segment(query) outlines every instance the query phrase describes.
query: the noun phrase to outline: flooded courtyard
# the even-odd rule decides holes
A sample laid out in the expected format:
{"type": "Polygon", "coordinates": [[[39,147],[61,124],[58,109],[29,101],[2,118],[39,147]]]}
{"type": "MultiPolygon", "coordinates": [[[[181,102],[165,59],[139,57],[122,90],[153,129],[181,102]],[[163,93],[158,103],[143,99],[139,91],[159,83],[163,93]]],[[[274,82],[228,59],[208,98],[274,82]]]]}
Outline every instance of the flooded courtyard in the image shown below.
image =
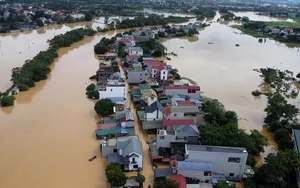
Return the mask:
{"type": "MultiPolygon", "coordinates": [[[[52,71],[47,80],[37,83],[35,87],[26,92],[17,94],[14,107],[0,108],[0,188],[13,188],[22,187],[26,188],[41,187],[47,188],[64,187],[80,188],[84,187],[99,188],[107,187],[106,178],[104,173],[105,165],[105,160],[97,158],[94,162],[88,162],[88,158],[95,154],[99,155],[99,143],[94,136],[95,125],[99,118],[93,110],[94,102],[87,99],[85,95],[85,89],[89,82],[88,78],[95,73],[98,66],[98,62],[93,53],[93,47],[103,36],[112,37],[116,32],[86,38],[70,47],[59,50],[59,57],[51,67],[52,71]]],[[[167,47],[169,52],[175,52],[179,57],[173,57],[169,63],[180,72],[181,76],[191,78],[199,84],[205,96],[218,99],[223,103],[228,110],[236,111],[240,119],[239,126],[248,131],[255,129],[262,130],[266,98],[256,99],[250,93],[257,89],[262,80],[253,69],[264,67],[274,67],[291,70],[296,73],[300,72],[300,55],[297,48],[290,48],[286,45],[267,39],[266,43],[259,43],[258,39],[242,34],[237,30],[230,28],[227,23],[212,23],[210,27],[201,30],[197,39],[184,38],[166,40],[163,44],[167,47]],[[241,44],[237,48],[235,44],[241,44]]],[[[1,50],[0,55],[0,91],[6,90],[10,85],[10,70],[17,66],[22,66],[25,60],[33,57],[41,50],[48,49],[47,40],[58,34],[64,33],[76,27],[88,26],[97,27],[96,23],[89,22],[76,24],[53,26],[32,31],[28,33],[10,34],[0,34],[1,50]]],[[[147,183],[151,181],[152,175],[151,168],[144,169],[147,183]]],[[[272,146],[266,148],[266,153],[271,152],[272,146]]],[[[143,148],[146,152],[146,143],[143,141],[143,148]]],[[[300,107],[295,99],[293,103],[300,107]]],[[[149,159],[145,159],[143,163],[147,163],[149,159]]],[[[267,135],[266,131],[262,132],[267,135]]]]}

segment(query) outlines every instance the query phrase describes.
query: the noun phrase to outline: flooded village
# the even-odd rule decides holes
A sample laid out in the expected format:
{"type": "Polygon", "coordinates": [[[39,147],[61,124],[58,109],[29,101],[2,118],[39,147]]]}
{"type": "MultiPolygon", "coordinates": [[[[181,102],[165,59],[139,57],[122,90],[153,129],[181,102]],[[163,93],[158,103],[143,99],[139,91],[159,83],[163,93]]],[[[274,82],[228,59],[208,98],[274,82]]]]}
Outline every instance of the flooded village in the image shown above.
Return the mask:
{"type": "MultiPolygon", "coordinates": [[[[208,98],[215,98],[222,102],[227,110],[235,111],[238,116],[238,126],[249,134],[255,128],[268,138],[269,144],[256,158],[258,164],[262,165],[264,157],[271,153],[277,153],[277,147],[272,134],[262,127],[265,114],[264,109],[268,100],[263,96],[254,98],[251,94],[261,82],[261,78],[252,69],[269,66],[273,66],[299,72],[297,47],[286,45],[267,38],[265,43],[261,43],[255,38],[245,35],[230,26],[238,23],[234,21],[224,22],[216,22],[221,15],[217,14],[215,18],[205,21],[210,26],[198,29],[199,35],[169,38],[165,37],[159,39],[169,52],[159,58],[147,55],[138,42],[150,40],[163,28],[144,27],[130,34],[123,34],[129,30],[118,30],[87,37],[69,47],[58,49],[58,57],[50,67],[48,79],[37,82],[36,86],[15,96],[15,106],[0,109],[0,188],[15,187],[106,187],[111,187],[105,168],[120,164],[121,170],[111,170],[120,176],[122,187],[154,187],[153,180],[173,186],[172,182],[176,182],[178,187],[214,187],[222,180],[230,186],[254,174],[253,170],[246,162],[251,152],[244,147],[231,147],[201,144],[201,125],[205,124],[203,105],[208,98]],[[121,33],[113,45],[112,51],[100,57],[93,52],[94,46],[104,37],[111,38],[121,33]],[[94,108],[96,103],[102,100],[109,100],[114,104],[110,115],[96,115],[94,108]],[[99,99],[86,99],[85,90],[89,85],[93,85],[99,99]],[[124,43],[127,56],[118,58],[118,47],[119,43],[124,43]],[[119,171],[127,177],[124,181],[119,171]],[[165,177],[173,181],[165,183],[165,177]],[[87,78],[95,74],[92,80],[87,78]]],[[[31,58],[41,50],[48,47],[47,40],[58,34],[83,26],[95,28],[102,25],[95,22],[81,22],[83,23],[51,26],[28,32],[9,34],[1,34],[2,48],[0,59],[1,89],[6,89],[10,84],[8,70],[31,58]],[[9,43],[17,44],[21,40],[19,49],[8,47],[9,43]]],[[[183,28],[192,26],[199,22],[191,18],[183,28]]],[[[252,12],[238,14],[256,17],[252,12]]],[[[272,20],[265,15],[257,19],[272,20]]],[[[299,102],[291,100],[299,108],[299,102]]]]}

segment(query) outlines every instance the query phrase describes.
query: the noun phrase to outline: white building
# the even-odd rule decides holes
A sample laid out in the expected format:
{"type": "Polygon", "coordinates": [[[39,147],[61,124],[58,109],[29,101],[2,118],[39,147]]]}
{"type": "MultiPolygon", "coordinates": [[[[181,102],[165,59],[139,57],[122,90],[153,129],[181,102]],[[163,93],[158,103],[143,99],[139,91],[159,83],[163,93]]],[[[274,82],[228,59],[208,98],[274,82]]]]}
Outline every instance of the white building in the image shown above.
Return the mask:
{"type": "Polygon", "coordinates": [[[245,171],[246,163],[248,154],[245,148],[231,147],[212,146],[200,145],[186,145],[185,148],[186,153],[185,154],[185,162],[190,162],[211,163],[213,166],[213,174],[219,174],[223,175],[226,179],[231,180],[241,180],[245,171]]]}
{"type": "Polygon", "coordinates": [[[119,101],[124,101],[126,98],[126,90],[125,79],[119,78],[121,79],[115,80],[107,80],[107,81],[106,85],[101,85],[99,89],[98,88],[99,96],[99,100],[104,99],[110,99],[114,102],[119,101]]]}
{"type": "Polygon", "coordinates": [[[163,114],[164,110],[161,104],[156,100],[157,101],[155,101],[149,105],[150,106],[145,107],[145,117],[144,117],[146,121],[153,121],[162,120],[163,118],[163,114]]]}
{"type": "Polygon", "coordinates": [[[127,51],[128,55],[138,55],[142,56],[143,54],[143,49],[140,47],[128,47],[127,51]]]}

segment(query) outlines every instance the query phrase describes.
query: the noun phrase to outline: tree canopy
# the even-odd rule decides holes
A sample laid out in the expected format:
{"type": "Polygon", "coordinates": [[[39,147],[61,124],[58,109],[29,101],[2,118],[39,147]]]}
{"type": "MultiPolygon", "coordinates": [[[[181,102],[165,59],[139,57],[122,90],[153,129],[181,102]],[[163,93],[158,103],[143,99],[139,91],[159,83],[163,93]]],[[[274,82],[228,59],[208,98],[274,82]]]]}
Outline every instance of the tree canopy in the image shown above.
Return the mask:
{"type": "Polygon", "coordinates": [[[179,186],[176,182],[169,179],[155,179],[153,188],[178,188],[179,186]]]}
{"type": "Polygon", "coordinates": [[[117,187],[124,186],[126,182],[127,178],[123,172],[120,164],[118,163],[112,163],[108,165],[107,164],[105,171],[105,172],[108,182],[117,187]]]}
{"type": "Polygon", "coordinates": [[[16,99],[12,96],[3,96],[1,100],[0,98],[0,106],[3,107],[7,107],[15,105],[14,104],[14,99],[16,99]]]}
{"type": "Polygon", "coordinates": [[[113,113],[113,111],[114,103],[109,99],[102,99],[98,101],[97,101],[94,107],[94,111],[95,110],[97,114],[105,116],[105,115],[109,115],[113,113]]]}

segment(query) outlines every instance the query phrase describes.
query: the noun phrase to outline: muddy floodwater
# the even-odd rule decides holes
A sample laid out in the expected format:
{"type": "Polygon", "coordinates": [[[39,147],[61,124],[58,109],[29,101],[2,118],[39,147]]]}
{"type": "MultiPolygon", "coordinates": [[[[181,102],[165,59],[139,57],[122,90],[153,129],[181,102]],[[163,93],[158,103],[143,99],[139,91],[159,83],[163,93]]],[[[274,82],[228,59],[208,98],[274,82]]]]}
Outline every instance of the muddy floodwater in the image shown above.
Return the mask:
{"type": "MultiPolygon", "coordinates": [[[[0,188],[42,188],[70,187],[75,188],[100,188],[107,187],[104,171],[105,167],[105,160],[98,158],[92,162],[88,162],[88,158],[95,154],[99,155],[99,145],[94,136],[95,125],[98,119],[93,109],[94,102],[85,98],[85,89],[89,82],[88,77],[95,73],[98,66],[98,62],[93,53],[93,47],[103,36],[110,37],[116,33],[110,33],[103,35],[98,35],[94,37],[88,37],[70,47],[59,50],[59,57],[51,67],[52,71],[47,80],[39,82],[35,87],[26,92],[17,94],[14,107],[0,108],[0,188]]],[[[261,81],[257,73],[253,69],[263,67],[277,67],[281,69],[288,69],[297,73],[300,72],[300,55],[297,48],[290,48],[283,44],[267,39],[266,43],[258,43],[258,39],[249,36],[243,35],[238,31],[229,27],[227,23],[212,23],[210,27],[201,30],[198,38],[171,39],[164,42],[169,51],[179,55],[168,62],[175,68],[179,69],[181,75],[192,79],[199,84],[205,96],[219,99],[227,109],[236,111],[240,119],[239,123],[240,127],[249,131],[253,129],[262,130],[263,119],[265,115],[263,111],[266,105],[266,101],[264,97],[258,99],[251,96],[251,92],[257,88],[261,81]],[[241,44],[237,48],[235,44],[241,44]]],[[[0,35],[1,46],[0,57],[0,90],[6,90],[10,85],[10,71],[13,67],[22,66],[25,60],[33,57],[41,50],[46,50],[49,45],[45,42],[55,35],[63,33],[74,28],[87,25],[94,27],[101,26],[101,18],[99,23],[81,23],[48,27],[26,33],[0,35]]],[[[151,168],[147,167],[144,173],[148,184],[152,179],[151,168]]],[[[266,148],[267,153],[272,152],[272,146],[266,148]]],[[[299,107],[298,99],[291,101],[299,107]]],[[[149,163],[149,157],[145,157],[145,163],[149,163]]],[[[143,148],[146,153],[146,145],[143,141],[143,148]]],[[[269,135],[265,130],[264,134],[269,135]]]]}

